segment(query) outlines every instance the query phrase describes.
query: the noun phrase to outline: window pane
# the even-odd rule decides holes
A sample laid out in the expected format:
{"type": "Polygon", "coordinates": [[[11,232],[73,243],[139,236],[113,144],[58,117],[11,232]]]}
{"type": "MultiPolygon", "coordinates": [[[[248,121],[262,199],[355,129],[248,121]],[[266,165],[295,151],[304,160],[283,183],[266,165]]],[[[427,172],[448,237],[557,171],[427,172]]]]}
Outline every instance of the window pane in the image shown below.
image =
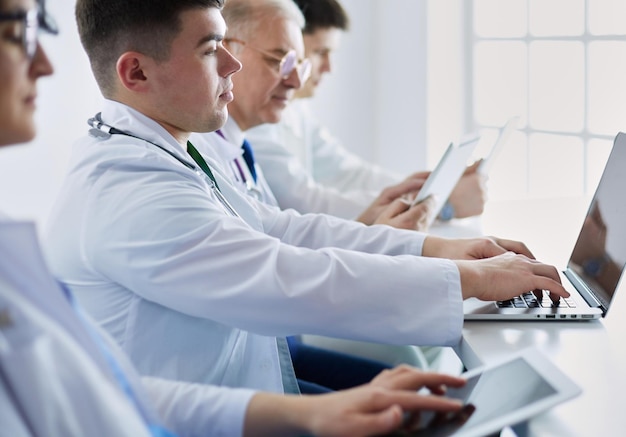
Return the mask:
{"type": "Polygon", "coordinates": [[[594,133],[614,136],[621,130],[626,130],[626,42],[590,42],[588,58],[589,73],[588,94],[589,104],[588,129],[594,133]]]}
{"type": "Polygon", "coordinates": [[[583,194],[584,166],[584,149],[582,141],[579,137],[542,134],[533,134],[530,138],[530,165],[529,180],[530,196],[535,197],[548,197],[579,196],[583,194]]]}
{"type": "Polygon", "coordinates": [[[487,183],[488,191],[488,196],[490,201],[497,200],[518,199],[527,197],[527,183],[528,159],[526,135],[520,132],[514,132],[511,136],[505,147],[498,156],[496,161],[491,169],[487,183]]]}
{"type": "Polygon", "coordinates": [[[590,140],[588,143],[586,156],[587,168],[587,179],[586,194],[591,195],[595,192],[610,153],[613,144],[613,140],[590,140]]]}
{"type": "Polygon", "coordinates": [[[477,35],[484,37],[518,37],[525,36],[527,32],[527,5],[526,0],[474,0],[474,29],[477,35]]]}
{"type": "Polygon", "coordinates": [[[474,111],[476,122],[485,125],[496,125],[503,124],[510,116],[526,114],[527,104],[526,94],[527,86],[527,79],[526,75],[527,67],[526,55],[527,51],[523,42],[486,42],[477,44],[475,49],[474,70],[474,111]]]}
{"type": "Polygon", "coordinates": [[[530,101],[530,124],[532,128],[539,129],[557,131],[579,132],[583,130],[584,116],[584,73],[584,48],[582,43],[576,42],[535,42],[530,45],[530,85],[529,89],[530,101]]]}
{"type": "Polygon", "coordinates": [[[584,0],[531,0],[529,9],[530,21],[530,33],[536,36],[544,36],[583,35],[585,27],[585,4],[584,0]]]}
{"type": "Polygon", "coordinates": [[[589,12],[589,33],[596,35],[623,35],[625,31],[626,2],[622,0],[588,0],[589,4],[588,8],[589,12]]]}

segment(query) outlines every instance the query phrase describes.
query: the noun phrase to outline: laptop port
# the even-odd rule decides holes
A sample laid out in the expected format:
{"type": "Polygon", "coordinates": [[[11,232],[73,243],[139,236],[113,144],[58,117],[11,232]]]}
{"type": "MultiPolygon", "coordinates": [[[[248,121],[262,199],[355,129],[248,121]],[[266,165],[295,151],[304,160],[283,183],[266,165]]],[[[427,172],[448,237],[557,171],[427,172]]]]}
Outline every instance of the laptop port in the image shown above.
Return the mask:
{"type": "Polygon", "coordinates": [[[553,319],[557,318],[556,317],[556,315],[552,314],[550,315],[546,315],[546,318],[553,319]]]}
{"type": "Polygon", "coordinates": [[[580,317],[587,319],[592,319],[593,317],[594,316],[589,314],[585,314],[580,317]]]}
{"type": "Polygon", "coordinates": [[[562,314],[561,316],[560,314],[560,318],[564,319],[564,318],[568,317],[566,315],[562,314]]]}
{"type": "Polygon", "coordinates": [[[577,315],[574,314],[574,315],[569,316],[573,319],[577,318],[577,315]]]}

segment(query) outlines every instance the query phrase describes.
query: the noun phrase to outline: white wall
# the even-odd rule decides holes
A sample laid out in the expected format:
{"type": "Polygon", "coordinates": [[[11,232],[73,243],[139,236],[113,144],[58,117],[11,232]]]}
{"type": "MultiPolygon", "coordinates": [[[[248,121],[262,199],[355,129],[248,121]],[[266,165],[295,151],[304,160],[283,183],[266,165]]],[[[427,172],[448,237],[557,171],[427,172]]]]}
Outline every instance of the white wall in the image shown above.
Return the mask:
{"type": "MultiPolygon", "coordinates": [[[[351,17],[352,26],[336,56],[336,70],[322,88],[316,105],[321,117],[347,146],[365,157],[403,173],[424,168],[426,164],[426,152],[423,146],[427,138],[426,121],[426,12],[428,0],[342,0],[351,17]]],[[[31,218],[43,225],[65,174],[72,143],[87,132],[86,120],[99,110],[101,99],[78,39],[73,13],[74,2],[67,0],[49,0],[49,9],[59,23],[61,34],[57,37],[43,36],[41,40],[56,68],[55,75],[40,82],[37,119],[40,133],[32,144],[4,150],[0,162],[0,209],[17,218],[31,218]]]]}
{"type": "Polygon", "coordinates": [[[436,164],[450,142],[458,140],[460,136],[472,130],[471,126],[464,126],[465,112],[465,106],[463,101],[464,81],[466,77],[463,64],[463,41],[464,19],[463,12],[464,0],[428,0],[428,24],[427,29],[428,49],[426,55],[427,74],[425,122],[427,127],[427,168],[433,168],[436,164]]]}
{"type": "Polygon", "coordinates": [[[340,47],[334,57],[334,70],[322,85],[313,103],[319,117],[344,144],[348,149],[384,166],[405,173],[424,168],[426,160],[424,145],[426,138],[426,61],[426,0],[341,0],[351,18],[351,30],[345,34],[340,47]]]}

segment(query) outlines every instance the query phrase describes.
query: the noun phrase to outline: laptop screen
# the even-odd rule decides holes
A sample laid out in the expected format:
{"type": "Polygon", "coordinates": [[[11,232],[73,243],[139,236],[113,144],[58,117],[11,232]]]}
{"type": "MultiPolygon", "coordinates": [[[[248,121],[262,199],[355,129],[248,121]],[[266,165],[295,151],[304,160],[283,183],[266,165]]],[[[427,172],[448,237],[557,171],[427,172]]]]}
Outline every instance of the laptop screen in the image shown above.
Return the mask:
{"type": "Polygon", "coordinates": [[[613,148],[590,206],[568,264],[568,268],[574,271],[583,280],[603,306],[607,310],[616,289],[626,262],[626,134],[620,132],[615,139],[613,148]]]}

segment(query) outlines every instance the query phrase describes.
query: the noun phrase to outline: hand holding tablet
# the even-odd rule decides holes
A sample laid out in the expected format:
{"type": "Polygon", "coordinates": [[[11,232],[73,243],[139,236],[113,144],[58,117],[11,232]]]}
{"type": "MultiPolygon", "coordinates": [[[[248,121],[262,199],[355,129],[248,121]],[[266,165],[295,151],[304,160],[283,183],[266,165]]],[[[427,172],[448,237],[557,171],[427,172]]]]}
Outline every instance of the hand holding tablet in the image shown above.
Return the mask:
{"type": "Polygon", "coordinates": [[[414,206],[430,196],[434,198],[435,202],[435,206],[432,211],[428,224],[432,223],[442,209],[450,194],[463,174],[470,158],[480,138],[478,135],[472,135],[463,138],[458,144],[454,143],[450,144],[436,167],[429,176],[413,201],[414,206]]]}
{"type": "Polygon", "coordinates": [[[476,437],[490,435],[506,427],[520,423],[546,411],[556,405],[579,395],[582,391],[578,386],[537,349],[527,349],[510,356],[503,360],[473,369],[460,376],[467,378],[467,383],[462,388],[449,388],[445,396],[461,400],[465,406],[460,412],[449,415],[436,415],[431,412],[421,412],[420,417],[420,429],[407,433],[394,435],[413,436],[444,437],[452,435],[459,437],[476,437]]]}
{"type": "MultiPolygon", "coordinates": [[[[440,214],[450,195],[465,172],[471,156],[479,141],[479,135],[466,135],[458,144],[451,143],[446,150],[436,167],[427,179],[411,205],[415,205],[423,201],[430,196],[434,197],[435,205],[428,219],[427,227],[431,225],[435,218],[440,214]]],[[[516,116],[509,119],[505,125],[501,128],[497,139],[486,156],[481,160],[476,171],[480,174],[487,175],[499,155],[513,132],[517,127],[520,121],[520,117],[516,116]]]]}

